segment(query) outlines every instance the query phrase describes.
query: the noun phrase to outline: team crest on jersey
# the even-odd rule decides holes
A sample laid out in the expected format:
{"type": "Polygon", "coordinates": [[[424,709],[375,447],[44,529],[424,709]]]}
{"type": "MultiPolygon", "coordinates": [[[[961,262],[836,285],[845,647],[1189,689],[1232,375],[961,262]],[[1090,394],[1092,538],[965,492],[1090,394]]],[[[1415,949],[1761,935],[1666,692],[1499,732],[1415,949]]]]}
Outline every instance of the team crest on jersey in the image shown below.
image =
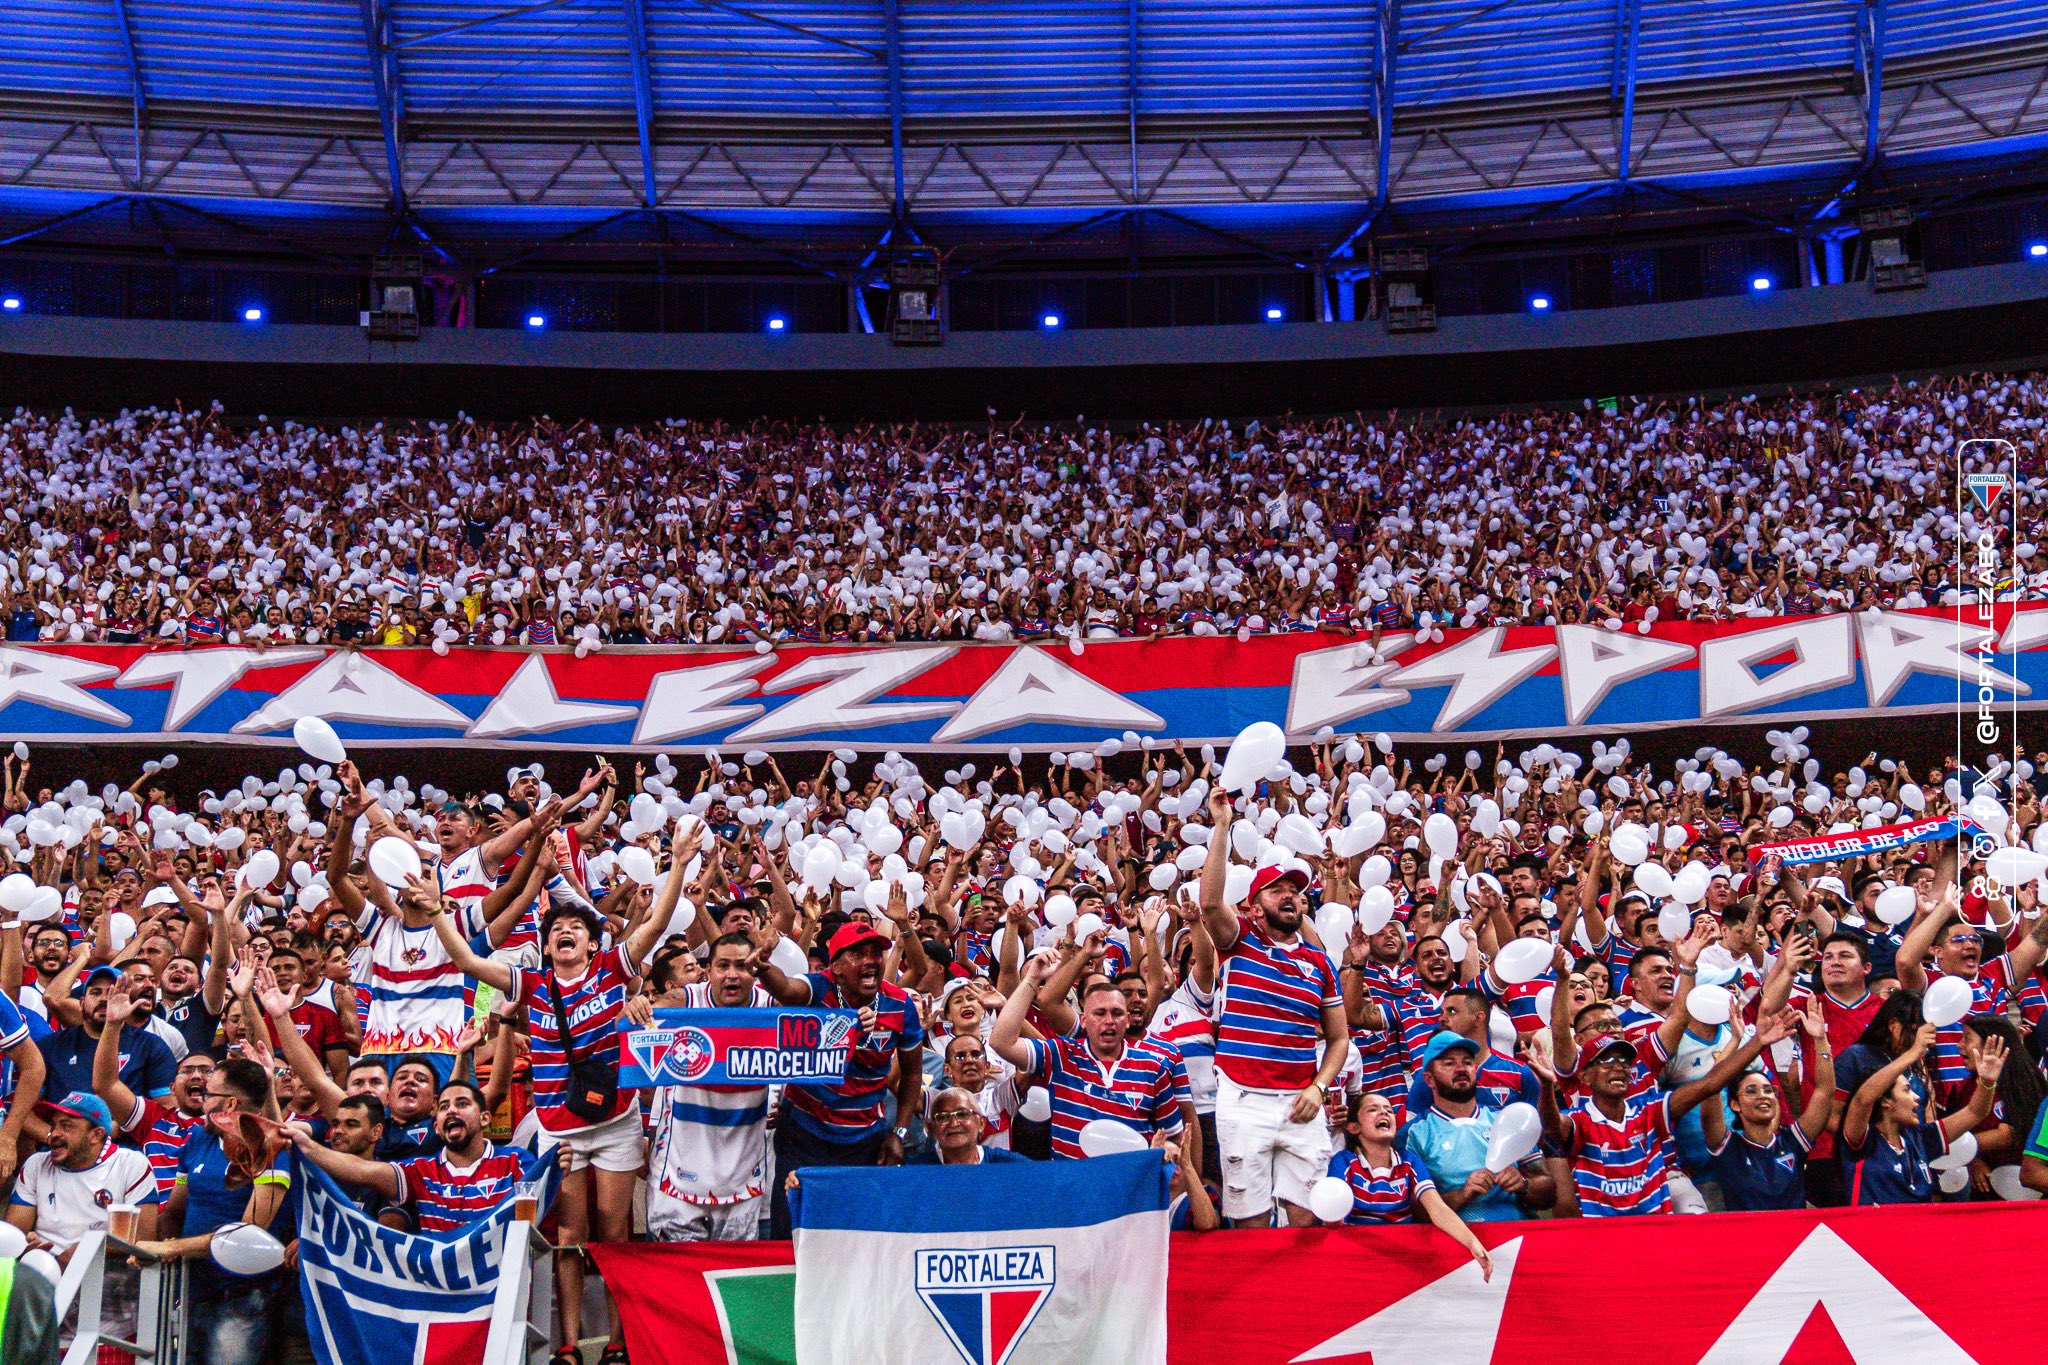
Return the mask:
{"type": "Polygon", "coordinates": [[[408,966],[413,966],[425,960],[427,955],[423,948],[405,948],[401,954],[401,961],[408,966]]]}
{"type": "Polygon", "coordinates": [[[916,1291],[966,1365],[1008,1365],[1056,1285],[1056,1250],[1051,1244],[985,1248],[922,1248],[914,1251],[916,1291]]]}
{"type": "Polygon", "coordinates": [[[660,1062],[659,1073],[664,1079],[686,1084],[698,1080],[711,1070],[716,1055],[712,1039],[700,1028],[686,1027],[677,1030],[660,1062]]]}

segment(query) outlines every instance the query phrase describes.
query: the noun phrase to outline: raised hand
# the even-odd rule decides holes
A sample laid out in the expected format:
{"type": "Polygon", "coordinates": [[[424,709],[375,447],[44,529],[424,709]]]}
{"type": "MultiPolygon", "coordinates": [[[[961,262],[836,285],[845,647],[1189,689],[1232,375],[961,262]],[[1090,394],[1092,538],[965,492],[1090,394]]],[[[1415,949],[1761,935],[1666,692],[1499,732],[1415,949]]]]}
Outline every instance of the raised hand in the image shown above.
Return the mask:
{"type": "Polygon", "coordinates": [[[1995,1089],[2007,1059],[2008,1051],[2003,1039],[1994,1035],[1985,1037],[1977,1059],[1975,1071],[1980,1084],[1995,1089]]]}

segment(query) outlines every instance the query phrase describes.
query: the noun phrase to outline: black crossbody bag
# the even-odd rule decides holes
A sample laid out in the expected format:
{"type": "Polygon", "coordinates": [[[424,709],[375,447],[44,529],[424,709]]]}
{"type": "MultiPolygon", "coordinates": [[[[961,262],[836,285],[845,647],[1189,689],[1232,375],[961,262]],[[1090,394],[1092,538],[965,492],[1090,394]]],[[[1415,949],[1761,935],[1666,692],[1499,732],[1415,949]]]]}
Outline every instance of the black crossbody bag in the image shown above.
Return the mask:
{"type": "Polygon", "coordinates": [[[569,1022],[559,984],[550,971],[546,976],[548,991],[554,1007],[560,1041],[568,1066],[568,1079],[564,1107],[571,1115],[587,1123],[596,1124],[612,1117],[617,1102],[619,1074],[617,1065],[593,1056],[578,1059],[574,1050],[569,1022]]]}

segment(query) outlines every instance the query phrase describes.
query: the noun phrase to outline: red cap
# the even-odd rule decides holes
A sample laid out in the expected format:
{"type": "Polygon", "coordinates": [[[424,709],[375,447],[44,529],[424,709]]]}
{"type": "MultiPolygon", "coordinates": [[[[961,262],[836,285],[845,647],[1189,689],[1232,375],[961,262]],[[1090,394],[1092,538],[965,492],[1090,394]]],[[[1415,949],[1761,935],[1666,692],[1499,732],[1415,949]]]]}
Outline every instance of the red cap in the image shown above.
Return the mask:
{"type": "Polygon", "coordinates": [[[1305,890],[1310,882],[1307,873],[1300,869],[1275,864],[1260,869],[1255,873],[1246,897],[1247,901],[1255,899],[1262,890],[1276,882],[1284,880],[1293,882],[1298,890],[1305,890]]]}
{"type": "Polygon", "coordinates": [[[840,955],[867,942],[875,942],[887,947],[889,940],[867,924],[856,921],[843,926],[832,935],[828,947],[828,961],[835,961],[840,955]]]}

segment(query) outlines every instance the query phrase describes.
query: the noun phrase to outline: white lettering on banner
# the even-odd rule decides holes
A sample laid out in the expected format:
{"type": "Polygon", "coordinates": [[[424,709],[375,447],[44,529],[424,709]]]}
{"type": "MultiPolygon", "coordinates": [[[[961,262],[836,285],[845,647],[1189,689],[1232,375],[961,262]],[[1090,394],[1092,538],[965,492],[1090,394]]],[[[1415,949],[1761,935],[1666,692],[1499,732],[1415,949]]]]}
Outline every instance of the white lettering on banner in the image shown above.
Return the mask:
{"type": "Polygon", "coordinates": [[[1454,730],[1502,698],[1558,655],[1556,645],[1542,645],[1510,650],[1499,649],[1507,627],[1482,628],[1470,636],[1396,672],[1392,682],[1405,689],[1447,685],[1451,686],[1432,731],[1454,730]]]}
{"type": "Polygon", "coordinates": [[[470,719],[454,707],[363,653],[338,651],[261,708],[234,726],[233,734],[255,734],[287,727],[305,716],[397,727],[432,727],[468,731],[470,719]]]}
{"type": "Polygon", "coordinates": [[[1856,673],[1853,626],[1847,615],[1804,619],[1779,626],[1703,641],[1699,651],[1700,717],[1706,719],[1748,712],[1853,683],[1856,673]],[[1752,666],[1790,650],[1796,660],[1760,677],[1752,666]]]}
{"type": "Polygon", "coordinates": [[[128,727],[131,717],[83,689],[83,684],[106,680],[118,671],[111,666],[93,663],[52,652],[0,647],[0,711],[18,702],[28,702],[108,725],[128,727]]]}
{"type": "Polygon", "coordinates": [[[470,739],[496,739],[520,735],[541,734],[577,726],[631,719],[637,714],[636,706],[560,700],[544,655],[529,655],[467,733],[470,739]]]}
{"type": "Polygon", "coordinates": [[[154,652],[135,661],[121,676],[118,683],[123,688],[171,685],[171,694],[161,729],[167,732],[177,731],[255,667],[268,668],[318,662],[326,652],[317,648],[286,648],[261,651],[242,648],[210,648],[202,650],[154,652]]]}
{"type": "Polygon", "coordinates": [[[1980,666],[1977,653],[1981,646],[1988,651],[1993,632],[1987,627],[1938,617],[1917,616],[1898,612],[1884,612],[1875,617],[1860,613],[1856,616],[1868,699],[1872,707],[1885,707],[1914,671],[1980,684],[1986,682],[2021,696],[2031,695],[2031,689],[2023,682],[1999,670],[1980,666]]]}
{"type": "Polygon", "coordinates": [[[769,714],[727,737],[727,744],[764,743],[950,715],[960,709],[961,702],[948,701],[866,704],[957,653],[957,646],[911,648],[867,654],[839,654],[810,657],[769,681],[763,690],[773,694],[809,688],[769,714]]]}
{"type": "Polygon", "coordinates": [[[656,744],[697,735],[761,715],[765,708],[761,704],[726,705],[734,699],[754,693],[757,685],[753,676],[772,664],[773,656],[756,656],[660,673],[651,680],[633,743],[656,744]]]}
{"type": "Polygon", "coordinates": [[[1858,1362],[1911,1361],[1915,1365],[1973,1365],[1972,1358],[1922,1310],[1828,1226],[1816,1226],[1761,1287],[1704,1356],[1698,1365],[1745,1365],[1783,1359],[1817,1305],[1824,1308],[1853,1358],[1858,1362]]]}
{"type": "Polygon", "coordinates": [[[2039,648],[2048,642],[2048,610],[2014,612],[1998,645],[1999,652],[2012,653],[2039,648]]]}
{"type": "Polygon", "coordinates": [[[1683,664],[1694,656],[1691,645],[1586,625],[1557,626],[1560,672],[1567,722],[1574,727],[1583,724],[1615,686],[1683,664]]]}
{"type": "Polygon", "coordinates": [[[1412,694],[1399,688],[1382,688],[1378,685],[1398,671],[1400,665],[1390,661],[1413,645],[1413,635],[1383,636],[1379,649],[1380,662],[1372,662],[1373,651],[1369,641],[1361,640],[1297,655],[1294,664],[1285,729],[1290,735],[1310,734],[1326,725],[1334,727],[1361,716],[1409,702],[1412,694]]]}
{"type": "Polygon", "coordinates": [[[1490,1250],[1494,1273],[1488,1281],[1476,1263],[1467,1262],[1293,1358],[1294,1363],[1370,1354],[1374,1365],[1479,1365],[1492,1360],[1522,1239],[1518,1237],[1490,1250]]]}
{"type": "Polygon", "coordinates": [[[1159,730],[1166,724],[1160,716],[1077,671],[1040,648],[1016,648],[958,712],[932,737],[935,743],[962,742],[1017,725],[1043,723],[1109,730],[1159,730]]]}

